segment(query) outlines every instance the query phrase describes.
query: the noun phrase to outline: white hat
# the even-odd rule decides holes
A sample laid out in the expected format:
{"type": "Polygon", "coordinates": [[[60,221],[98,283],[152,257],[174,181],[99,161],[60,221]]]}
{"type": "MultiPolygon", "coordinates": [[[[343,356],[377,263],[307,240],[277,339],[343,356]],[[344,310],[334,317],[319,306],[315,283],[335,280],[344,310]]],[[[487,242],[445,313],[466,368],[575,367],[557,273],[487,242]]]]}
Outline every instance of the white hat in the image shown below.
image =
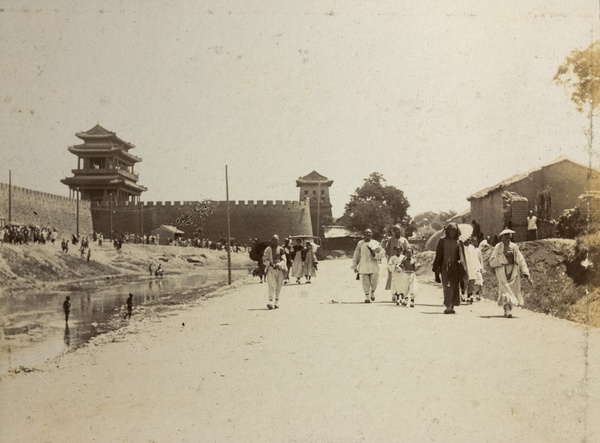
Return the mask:
{"type": "Polygon", "coordinates": [[[510,229],[507,228],[505,229],[499,233],[499,235],[500,237],[505,234],[513,234],[516,232],[510,229]]]}

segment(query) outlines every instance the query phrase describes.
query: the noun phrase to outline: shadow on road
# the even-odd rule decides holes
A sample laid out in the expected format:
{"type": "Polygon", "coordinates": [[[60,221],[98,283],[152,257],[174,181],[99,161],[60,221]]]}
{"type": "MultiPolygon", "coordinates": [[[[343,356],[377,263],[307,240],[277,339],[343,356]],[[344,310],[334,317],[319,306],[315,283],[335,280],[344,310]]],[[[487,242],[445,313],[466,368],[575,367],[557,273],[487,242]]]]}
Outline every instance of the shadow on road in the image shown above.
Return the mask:
{"type": "MultiPolygon", "coordinates": [[[[483,316],[483,315],[479,317],[482,318],[488,318],[486,319],[495,318],[503,318],[501,319],[507,318],[503,315],[493,315],[483,316]]],[[[512,318],[519,318],[515,316],[514,316],[514,313],[512,318]]]]}

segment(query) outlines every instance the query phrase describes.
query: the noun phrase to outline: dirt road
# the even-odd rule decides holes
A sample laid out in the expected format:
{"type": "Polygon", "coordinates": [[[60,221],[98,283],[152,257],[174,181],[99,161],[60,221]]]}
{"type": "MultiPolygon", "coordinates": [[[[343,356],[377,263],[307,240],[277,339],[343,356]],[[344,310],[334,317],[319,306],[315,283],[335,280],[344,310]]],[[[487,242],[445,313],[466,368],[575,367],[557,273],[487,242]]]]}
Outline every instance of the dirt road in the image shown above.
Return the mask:
{"type": "Polygon", "coordinates": [[[416,308],[403,308],[391,303],[389,292],[380,289],[375,304],[364,305],[359,282],[355,281],[348,260],[321,262],[313,284],[284,286],[279,310],[266,310],[266,286],[255,280],[243,280],[184,310],[172,311],[141,321],[134,316],[128,327],[99,338],[88,346],[34,371],[0,380],[0,442],[44,441],[155,442],[190,441],[243,442],[361,442],[407,441],[480,442],[591,442],[600,441],[600,330],[517,309],[513,319],[504,319],[501,308],[486,300],[458,308],[456,315],[442,315],[441,288],[421,283],[416,308]]]}

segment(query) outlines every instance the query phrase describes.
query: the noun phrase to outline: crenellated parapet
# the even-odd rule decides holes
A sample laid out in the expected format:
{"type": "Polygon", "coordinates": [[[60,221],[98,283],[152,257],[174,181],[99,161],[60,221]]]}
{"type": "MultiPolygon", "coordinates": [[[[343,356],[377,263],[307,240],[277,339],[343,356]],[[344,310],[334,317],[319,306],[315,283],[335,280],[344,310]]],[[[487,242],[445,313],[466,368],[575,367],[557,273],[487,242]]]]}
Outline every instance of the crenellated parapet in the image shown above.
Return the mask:
{"type": "MultiPolygon", "coordinates": [[[[25,188],[0,182],[0,193],[8,195],[9,189],[13,198],[24,197],[34,199],[38,199],[41,201],[51,201],[67,203],[72,203],[77,201],[77,199],[67,197],[40,191],[25,188]]],[[[90,201],[79,200],[80,208],[90,208],[90,201]]]]}
{"type": "Polygon", "coordinates": [[[44,227],[51,227],[57,230],[60,236],[68,238],[79,231],[80,235],[88,235],[92,233],[92,220],[90,202],[25,188],[4,183],[0,183],[0,222],[5,223],[9,222],[26,225],[44,227]]]}
{"type": "MultiPolygon", "coordinates": [[[[188,212],[192,213],[197,205],[205,202],[195,201],[116,202],[94,202],[91,207],[94,223],[94,230],[108,234],[111,228],[115,232],[148,233],[162,224],[176,226],[191,237],[199,234],[197,229],[201,228],[201,235],[206,238],[217,239],[224,237],[227,231],[227,201],[210,201],[214,211],[207,215],[201,224],[179,226],[176,221],[188,212]]],[[[249,201],[229,201],[229,209],[232,237],[239,239],[246,243],[252,238],[268,238],[275,233],[281,236],[294,235],[312,235],[310,203],[286,200],[251,200],[249,201]]]]}
{"type": "MultiPolygon", "coordinates": [[[[176,207],[183,208],[197,204],[202,203],[201,201],[142,201],[138,202],[126,201],[113,201],[111,206],[111,201],[94,201],[90,203],[92,208],[138,208],[142,207],[146,208],[161,207],[176,207]]],[[[263,209],[269,207],[287,209],[297,207],[309,207],[309,200],[301,202],[286,200],[267,200],[265,201],[261,200],[255,201],[251,200],[247,201],[229,201],[230,208],[252,208],[263,209]]],[[[226,207],[227,201],[209,201],[217,207],[226,207]]]]}

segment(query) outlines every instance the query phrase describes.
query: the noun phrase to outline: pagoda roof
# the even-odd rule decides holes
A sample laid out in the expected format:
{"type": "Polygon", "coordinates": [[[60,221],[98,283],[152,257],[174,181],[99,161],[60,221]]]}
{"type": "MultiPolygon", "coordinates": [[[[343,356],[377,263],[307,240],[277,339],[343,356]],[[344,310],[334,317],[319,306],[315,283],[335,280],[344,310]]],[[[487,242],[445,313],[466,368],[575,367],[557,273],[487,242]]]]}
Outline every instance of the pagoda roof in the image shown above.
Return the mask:
{"type": "Polygon", "coordinates": [[[300,186],[302,184],[315,184],[320,183],[324,185],[331,186],[334,180],[329,180],[324,176],[313,170],[312,172],[307,175],[303,177],[299,177],[297,181],[297,186],[300,186]]]}
{"type": "Polygon", "coordinates": [[[119,185],[137,190],[138,191],[146,191],[147,189],[145,186],[139,185],[132,181],[116,175],[98,175],[96,176],[80,176],[68,177],[60,181],[64,184],[69,185],[119,185]]]}
{"type": "Polygon", "coordinates": [[[121,146],[109,145],[105,143],[86,143],[84,144],[72,146],[68,148],[69,152],[83,157],[98,156],[96,155],[105,156],[108,154],[117,153],[121,156],[129,159],[134,162],[142,162],[141,158],[134,155],[125,150],[121,146]]]}
{"type": "Polygon", "coordinates": [[[87,131],[76,133],[77,137],[87,142],[88,140],[91,141],[104,140],[116,142],[123,145],[124,148],[127,149],[135,148],[135,145],[125,141],[116,136],[116,133],[107,130],[98,124],[87,131]]]}

